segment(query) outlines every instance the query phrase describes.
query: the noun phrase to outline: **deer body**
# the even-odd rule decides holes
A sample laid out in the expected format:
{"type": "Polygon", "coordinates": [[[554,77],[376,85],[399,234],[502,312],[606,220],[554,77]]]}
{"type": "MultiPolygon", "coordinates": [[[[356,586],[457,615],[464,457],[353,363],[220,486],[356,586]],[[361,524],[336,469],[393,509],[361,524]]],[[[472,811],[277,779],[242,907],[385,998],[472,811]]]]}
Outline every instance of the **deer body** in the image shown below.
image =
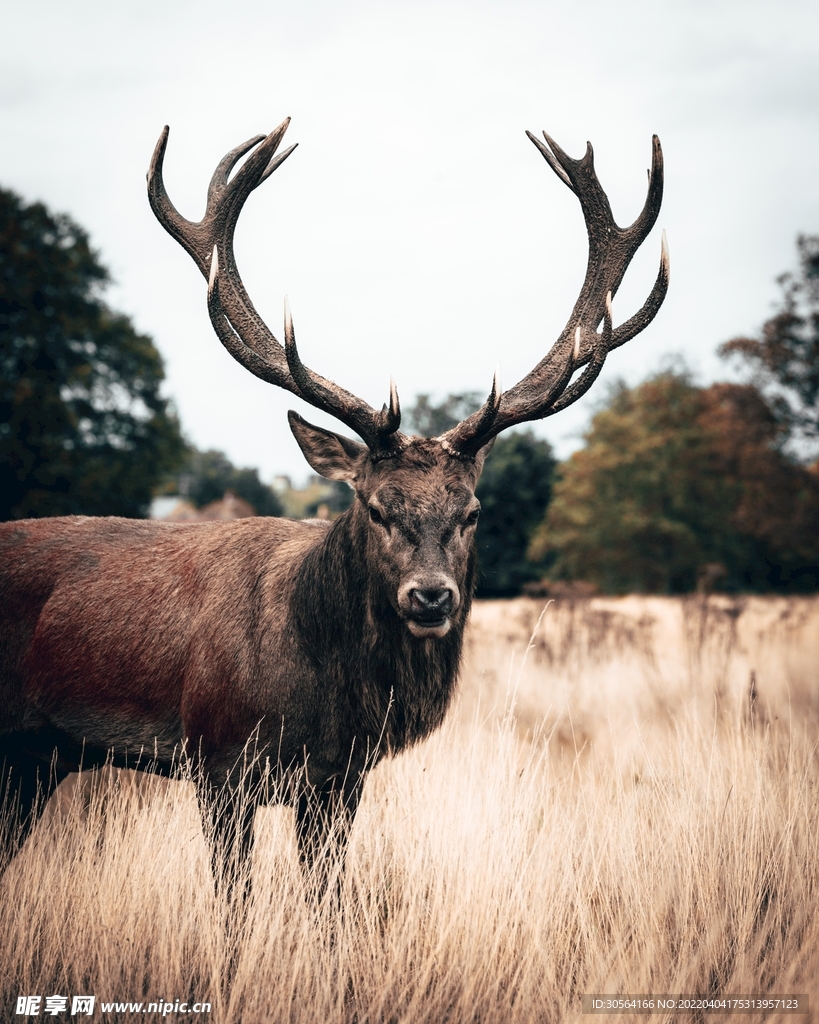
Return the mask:
{"type": "MultiPolygon", "coordinates": [[[[221,524],[180,524],[70,518],[2,524],[0,591],[11,599],[2,614],[7,623],[17,618],[20,643],[5,656],[3,719],[14,728],[35,733],[43,727],[64,733],[78,749],[84,742],[87,768],[111,749],[121,767],[154,760],[157,770],[168,771],[186,739],[202,745],[205,756],[219,760],[219,772],[237,756],[257,722],[279,734],[287,694],[293,682],[309,696],[316,688],[315,673],[297,645],[284,643],[284,635],[294,628],[287,606],[295,584],[293,563],[327,538],[325,528],[279,520],[250,519],[221,524]],[[258,622],[258,634],[249,638],[246,623],[258,622]]],[[[287,709],[288,734],[307,740],[296,706],[287,709]]]]}
{"type": "Polygon", "coordinates": [[[515,424],[554,414],[581,396],[594,382],[610,349],[622,345],[651,322],[664,298],[669,278],[665,242],[657,281],[641,310],[615,330],[610,305],[630,261],[655,222],[662,197],[662,155],[655,136],[646,206],[632,226],[619,229],[595,173],[590,145],[581,161],[571,159],[544,133],[547,145],[530,136],[555,173],[580,199],[590,239],[586,279],[566,327],[551,350],[524,379],[505,393],[495,380],[484,407],[437,439],[402,435],[397,391],[379,412],[301,362],[288,309],[283,347],[258,316],[240,278],[233,253],[233,231],[245,199],[293,150],[275,155],[288,122],[269,135],[251,140],[227,154],[212,177],[204,220],[194,223],[181,218],[165,193],[162,177],[167,128],[158,142],[149,174],[149,199],[158,218],[208,279],[208,309],[215,332],[229,353],[252,373],[336,417],[360,436],[363,444],[289,414],[291,430],[313,470],[330,479],[348,481],[357,494],[353,506],[332,525],[271,519],[172,524],[81,517],[0,524],[0,789],[11,811],[0,818],[0,856],[12,856],[34,824],[44,796],[69,772],[106,763],[167,772],[181,755],[197,765],[199,801],[212,843],[215,877],[232,887],[252,845],[254,807],[271,792],[257,784],[264,763],[278,775],[276,798],[295,805],[302,861],[319,866],[329,829],[339,825],[341,852],[366,772],[386,753],[396,753],[429,734],[444,718],[455,685],[475,574],[474,534],[480,506],[473,492],[496,434],[515,424]],[[224,871],[229,850],[236,850],[233,869],[224,871]],[[247,744],[258,758],[247,771],[247,744]],[[234,164],[253,150],[232,178],[234,164]]]}
{"type": "MultiPolygon", "coordinates": [[[[469,485],[475,470],[422,457],[436,442],[419,442],[419,449],[369,475],[386,479],[386,497],[400,495],[396,482],[438,507],[438,516],[406,564],[383,557],[366,507],[359,501],[332,525],[263,518],[180,524],[75,517],[0,523],[0,617],[9,640],[0,657],[0,753],[9,741],[36,769],[45,795],[69,772],[106,764],[168,773],[184,754],[201,765],[211,791],[254,786],[259,772],[243,778],[245,749],[251,736],[256,769],[270,763],[280,782],[272,791],[300,808],[302,855],[310,863],[335,812],[353,812],[363,774],[387,752],[395,753],[422,738],[441,723],[454,690],[475,571],[470,526],[461,522],[474,503],[469,485]],[[402,582],[429,583],[449,579],[460,595],[444,637],[438,626],[412,625],[436,635],[414,636],[396,598],[402,582]],[[470,534],[454,558],[441,555],[440,535],[454,526],[470,534]]],[[[385,516],[409,533],[413,525],[406,509],[394,507],[385,516]]],[[[252,821],[243,840],[250,845],[252,821]]],[[[205,792],[202,811],[211,813],[205,792]]]]}

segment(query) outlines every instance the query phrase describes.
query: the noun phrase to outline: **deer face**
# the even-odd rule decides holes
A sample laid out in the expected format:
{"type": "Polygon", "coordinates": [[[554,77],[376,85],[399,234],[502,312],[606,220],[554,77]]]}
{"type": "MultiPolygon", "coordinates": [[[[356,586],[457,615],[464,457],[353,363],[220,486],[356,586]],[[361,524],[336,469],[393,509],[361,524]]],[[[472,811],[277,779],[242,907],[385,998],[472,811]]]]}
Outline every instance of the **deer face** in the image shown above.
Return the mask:
{"type": "Polygon", "coordinates": [[[420,638],[445,637],[461,606],[470,571],[480,504],[473,492],[489,445],[472,461],[450,455],[437,439],[409,438],[401,451],[388,458],[374,458],[366,446],[312,425],[290,413],[291,427],[310,465],[324,477],[350,481],[358,497],[353,512],[366,539],[367,561],[395,613],[413,635],[420,638]]]}

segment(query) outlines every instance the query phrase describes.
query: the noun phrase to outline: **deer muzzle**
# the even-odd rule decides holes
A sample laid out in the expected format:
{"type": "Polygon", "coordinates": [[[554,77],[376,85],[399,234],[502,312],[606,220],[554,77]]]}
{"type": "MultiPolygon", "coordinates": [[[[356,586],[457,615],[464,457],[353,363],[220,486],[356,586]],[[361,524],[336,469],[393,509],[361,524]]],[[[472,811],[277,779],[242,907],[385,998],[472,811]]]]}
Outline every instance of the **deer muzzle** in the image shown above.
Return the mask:
{"type": "Polygon", "coordinates": [[[424,638],[443,637],[449,631],[452,616],[460,604],[460,595],[457,587],[451,579],[445,578],[432,581],[423,581],[413,580],[402,586],[399,592],[399,606],[402,617],[413,635],[424,638]]]}

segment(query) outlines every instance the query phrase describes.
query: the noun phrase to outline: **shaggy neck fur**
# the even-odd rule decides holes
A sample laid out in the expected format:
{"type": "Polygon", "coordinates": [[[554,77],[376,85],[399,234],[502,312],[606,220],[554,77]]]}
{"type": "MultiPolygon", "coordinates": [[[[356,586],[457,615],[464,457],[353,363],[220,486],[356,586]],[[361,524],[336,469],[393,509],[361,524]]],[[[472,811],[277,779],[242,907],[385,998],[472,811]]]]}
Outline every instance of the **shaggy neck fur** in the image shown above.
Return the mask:
{"type": "Polygon", "coordinates": [[[326,539],[308,554],[301,566],[295,590],[294,620],[304,651],[322,677],[335,682],[334,691],[347,705],[342,711],[355,726],[357,746],[373,751],[381,738],[379,750],[395,753],[422,739],[441,724],[452,697],[460,663],[464,629],[471,604],[474,583],[475,555],[471,554],[465,579],[460,583],[463,600],[445,637],[424,639],[414,637],[395,611],[384,588],[377,564],[369,564],[367,552],[367,524],[364,510],[358,501],[329,530],[326,539]]]}

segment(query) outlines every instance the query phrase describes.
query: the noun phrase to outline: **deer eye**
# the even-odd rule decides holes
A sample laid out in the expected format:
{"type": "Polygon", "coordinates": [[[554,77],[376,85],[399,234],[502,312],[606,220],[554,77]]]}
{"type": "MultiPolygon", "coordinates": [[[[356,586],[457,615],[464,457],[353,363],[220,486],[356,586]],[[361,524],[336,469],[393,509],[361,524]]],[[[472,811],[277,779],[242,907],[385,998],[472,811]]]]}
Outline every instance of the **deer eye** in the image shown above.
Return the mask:
{"type": "Polygon", "coordinates": [[[374,524],[384,525],[384,520],[380,512],[375,507],[370,505],[368,509],[370,519],[374,524]]]}
{"type": "Polygon", "coordinates": [[[475,525],[478,521],[480,514],[480,507],[475,509],[469,514],[465,520],[464,525],[469,526],[475,525]]]}

